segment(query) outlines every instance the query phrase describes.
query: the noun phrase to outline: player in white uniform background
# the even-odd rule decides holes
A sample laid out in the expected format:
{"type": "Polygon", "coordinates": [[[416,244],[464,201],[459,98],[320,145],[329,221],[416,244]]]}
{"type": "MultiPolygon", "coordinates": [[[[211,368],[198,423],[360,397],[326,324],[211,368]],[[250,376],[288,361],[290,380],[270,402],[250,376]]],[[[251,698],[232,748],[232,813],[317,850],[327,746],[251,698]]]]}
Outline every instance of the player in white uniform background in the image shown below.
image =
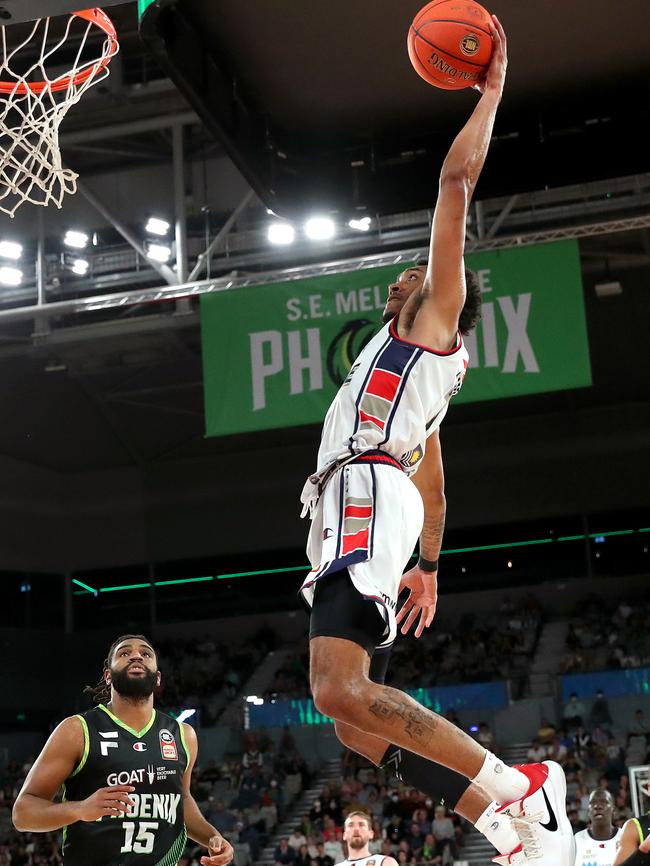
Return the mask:
{"type": "Polygon", "coordinates": [[[372,819],[366,812],[354,811],[348,814],[344,823],[343,839],[347,846],[347,859],[335,866],[398,866],[397,861],[392,857],[379,854],[370,854],[369,843],[374,837],[372,829],[372,819]]]}
{"type": "Polygon", "coordinates": [[[576,852],[575,866],[613,866],[621,844],[622,829],[614,826],[612,821],[614,806],[613,798],[608,790],[596,789],[591,794],[589,800],[589,811],[590,827],[575,834],[576,852]]]}
{"type": "Polygon", "coordinates": [[[307,481],[301,499],[312,520],[307,549],[312,568],[300,591],[310,610],[310,681],[316,708],[335,720],[337,737],[346,745],[378,765],[392,766],[397,776],[470,820],[498,849],[502,866],[517,866],[535,859],[537,866],[574,866],[572,830],[566,816],[564,772],[556,763],[550,762],[510,768],[469,736],[404,693],[383,685],[388,652],[400,620],[404,635],[414,626],[416,638],[432,623],[436,607],[438,562],[445,520],[444,477],[438,429],[450,400],[461,387],[468,357],[461,337],[475,326],[480,302],[476,276],[466,274],[464,263],[465,228],[469,205],[487,154],[506,73],[506,37],[497,18],[492,19],[493,57],[474,112],[454,141],[442,167],[427,266],[408,267],[389,288],[383,328],[362,351],[326,415],[316,471],[307,481]],[[419,537],[418,565],[402,575],[419,537]],[[396,617],[397,597],[403,588],[410,594],[396,617]]]}

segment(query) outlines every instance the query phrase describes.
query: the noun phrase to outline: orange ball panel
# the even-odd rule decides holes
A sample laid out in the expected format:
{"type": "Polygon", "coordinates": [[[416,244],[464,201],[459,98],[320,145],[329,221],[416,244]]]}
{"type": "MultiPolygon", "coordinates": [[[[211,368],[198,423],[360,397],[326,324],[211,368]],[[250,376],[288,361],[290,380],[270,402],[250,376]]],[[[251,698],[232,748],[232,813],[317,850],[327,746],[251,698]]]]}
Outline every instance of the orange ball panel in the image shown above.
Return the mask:
{"type": "Polygon", "coordinates": [[[455,90],[473,86],[484,75],[492,55],[493,43],[489,27],[492,18],[485,9],[473,0],[434,0],[417,13],[409,32],[407,42],[410,60],[417,73],[427,82],[442,89],[455,90]]]}

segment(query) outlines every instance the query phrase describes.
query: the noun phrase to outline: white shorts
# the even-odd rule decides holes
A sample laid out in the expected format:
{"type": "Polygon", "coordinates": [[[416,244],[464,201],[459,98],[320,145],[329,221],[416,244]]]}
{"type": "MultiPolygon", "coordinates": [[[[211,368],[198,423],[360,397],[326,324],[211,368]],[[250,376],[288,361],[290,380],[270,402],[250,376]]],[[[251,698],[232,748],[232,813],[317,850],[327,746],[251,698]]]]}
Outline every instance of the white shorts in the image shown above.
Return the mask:
{"type": "Polygon", "coordinates": [[[381,457],[371,456],[346,465],[337,471],[328,482],[314,510],[307,546],[307,552],[312,568],[302,585],[301,592],[306,603],[311,607],[316,581],[346,567],[355,587],[364,598],[374,600],[387,625],[380,646],[392,644],[396,635],[395,615],[400,581],[422,530],[424,511],[422,500],[417,489],[391,456],[381,457]]]}

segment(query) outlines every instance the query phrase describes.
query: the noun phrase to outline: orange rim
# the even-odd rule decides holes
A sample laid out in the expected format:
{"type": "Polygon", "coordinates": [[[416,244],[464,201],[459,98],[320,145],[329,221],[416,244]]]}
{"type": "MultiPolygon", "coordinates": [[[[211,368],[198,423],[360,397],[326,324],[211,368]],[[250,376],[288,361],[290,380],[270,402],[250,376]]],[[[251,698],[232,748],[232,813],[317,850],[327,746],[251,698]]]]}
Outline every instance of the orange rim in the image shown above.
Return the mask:
{"type": "Polygon", "coordinates": [[[105,69],[119,49],[119,45],[114,24],[105,12],[98,7],[73,13],[73,17],[82,18],[94,24],[106,34],[109,44],[109,49],[106,55],[99,59],[94,63],[87,65],[75,75],[69,75],[58,79],[54,85],[48,82],[31,82],[20,84],[0,81],[0,94],[9,94],[14,93],[25,94],[30,91],[36,94],[48,89],[54,92],[65,90],[72,84],[81,85],[105,69]]]}

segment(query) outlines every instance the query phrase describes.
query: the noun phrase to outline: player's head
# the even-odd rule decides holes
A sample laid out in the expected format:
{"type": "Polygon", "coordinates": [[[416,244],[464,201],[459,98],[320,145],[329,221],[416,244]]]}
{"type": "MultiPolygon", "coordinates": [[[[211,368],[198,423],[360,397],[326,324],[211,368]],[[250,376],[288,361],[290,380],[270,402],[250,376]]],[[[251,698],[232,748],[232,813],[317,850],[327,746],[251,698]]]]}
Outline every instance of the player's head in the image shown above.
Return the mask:
{"type": "Polygon", "coordinates": [[[613,815],[614,803],[613,797],[609,791],[601,788],[597,788],[590,794],[588,812],[591,821],[603,822],[611,824],[613,815]]]}
{"type": "Polygon", "coordinates": [[[122,697],[136,700],[149,699],[160,684],[160,673],[157,666],[157,658],[151,642],[142,634],[127,634],[117,638],[110,647],[104,662],[102,676],[96,687],[87,687],[85,691],[91,693],[96,704],[110,700],[112,688],[122,697]]]}
{"type": "MultiPolygon", "coordinates": [[[[401,272],[393,283],[388,286],[388,297],[383,313],[383,320],[385,324],[399,313],[412,293],[421,289],[427,272],[427,263],[416,262],[413,266],[401,272]]],[[[458,328],[463,335],[470,333],[481,318],[481,296],[480,287],[477,275],[474,271],[465,268],[466,300],[459,317],[458,328]]]]}
{"type": "Polygon", "coordinates": [[[350,850],[357,851],[363,849],[373,837],[371,817],[367,813],[360,811],[354,811],[347,814],[344,824],[343,840],[348,844],[350,850]]]}

